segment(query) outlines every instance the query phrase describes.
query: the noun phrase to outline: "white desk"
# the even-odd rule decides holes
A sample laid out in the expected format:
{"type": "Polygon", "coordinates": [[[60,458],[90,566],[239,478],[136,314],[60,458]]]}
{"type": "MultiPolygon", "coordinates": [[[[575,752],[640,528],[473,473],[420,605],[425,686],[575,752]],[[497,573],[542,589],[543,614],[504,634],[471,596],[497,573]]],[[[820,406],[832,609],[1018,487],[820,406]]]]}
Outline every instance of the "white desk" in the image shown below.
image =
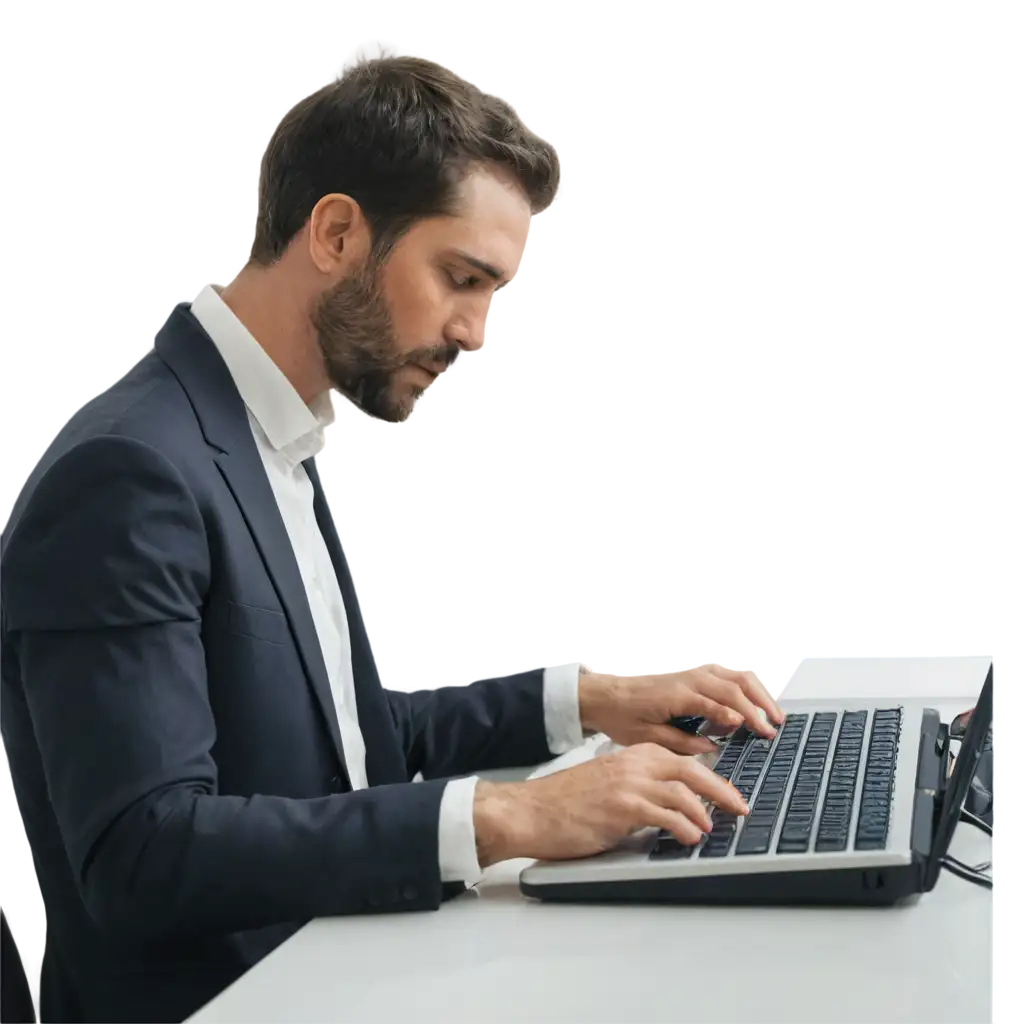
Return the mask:
{"type": "MultiPolygon", "coordinates": [[[[344,917],[313,921],[192,1018],[193,1022],[422,1022],[488,1024],[492,1022],[749,1022],[986,1022],[991,1020],[992,893],[942,872],[935,889],[910,905],[893,908],[796,909],[646,906],[551,905],[524,899],[517,888],[518,871],[530,861],[511,861],[488,870],[482,885],[431,913],[344,917]]],[[[985,675],[974,658],[876,662],[868,674],[863,661],[832,669],[825,688],[820,662],[804,661],[781,698],[867,696],[879,672],[905,681],[902,689],[887,696],[932,696],[945,721],[972,705],[985,675]]],[[[991,858],[991,841],[977,830],[959,827],[950,851],[970,864],[991,858]]]]}

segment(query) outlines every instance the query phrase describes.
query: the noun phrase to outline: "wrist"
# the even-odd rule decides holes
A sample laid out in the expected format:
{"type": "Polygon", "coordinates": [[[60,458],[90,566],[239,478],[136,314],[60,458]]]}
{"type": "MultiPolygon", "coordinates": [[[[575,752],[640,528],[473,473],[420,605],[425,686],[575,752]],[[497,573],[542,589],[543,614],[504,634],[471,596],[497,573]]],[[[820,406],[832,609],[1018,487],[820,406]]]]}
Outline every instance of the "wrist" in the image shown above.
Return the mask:
{"type": "Polygon", "coordinates": [[[578,685],[578,694],[580,725],[585,735],[606,731],[602,723],[607,719],[607,710],[614,700],[616,676],[594,672],[581,665],[578,685]]]}
{"type": "Polygon", "coordinates": [[[522,783],[497,783],[480,780],[475,788],[473,814],[478,862],[481,870],[501,861],[527,855],[523,852],[529,845],[528,816],[520,796],[522,783]]]}

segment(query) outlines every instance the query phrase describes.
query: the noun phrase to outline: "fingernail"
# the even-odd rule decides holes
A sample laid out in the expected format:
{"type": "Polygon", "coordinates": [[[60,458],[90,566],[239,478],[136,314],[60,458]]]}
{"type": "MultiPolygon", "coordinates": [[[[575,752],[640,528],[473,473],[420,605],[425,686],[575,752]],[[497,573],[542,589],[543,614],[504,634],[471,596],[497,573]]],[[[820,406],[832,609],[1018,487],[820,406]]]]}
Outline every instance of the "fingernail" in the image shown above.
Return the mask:
{"type": "Polygon", "coordinates": [[[742,805],[743,807],[743,814],[749,814],[750,810],[750,808],[748,804],[744,801],[742,805]]]}

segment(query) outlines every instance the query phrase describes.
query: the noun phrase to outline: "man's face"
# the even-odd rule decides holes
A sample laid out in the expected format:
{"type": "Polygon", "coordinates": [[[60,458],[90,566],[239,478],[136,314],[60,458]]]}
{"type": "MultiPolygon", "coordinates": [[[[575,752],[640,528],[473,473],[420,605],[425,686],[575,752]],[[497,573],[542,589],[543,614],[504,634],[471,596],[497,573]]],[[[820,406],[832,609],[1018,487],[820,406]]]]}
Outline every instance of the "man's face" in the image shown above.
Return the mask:
{"type": "Polygon", "coordinates": [[[485,321],[493,293],[516,274],[525,247],[531,218],[529,203],[516,188],[481,169],[470,174],[462,184],[459,214],[417,222],[397,243],[381,268],[368,263],[321,295],[311,317],[331,384],[367,414],[396,423],[408,418],[416,401],[439,374],[453,364],[461,349],[474,350],[483,345],[485,321]]]}

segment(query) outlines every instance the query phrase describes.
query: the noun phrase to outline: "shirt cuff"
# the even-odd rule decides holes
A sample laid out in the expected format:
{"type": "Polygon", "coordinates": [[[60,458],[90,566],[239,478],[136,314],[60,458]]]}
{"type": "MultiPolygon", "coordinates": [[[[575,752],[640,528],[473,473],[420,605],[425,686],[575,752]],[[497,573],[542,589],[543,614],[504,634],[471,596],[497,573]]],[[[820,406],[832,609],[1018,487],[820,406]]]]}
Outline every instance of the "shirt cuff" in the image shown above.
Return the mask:
{"type": "Polygon", "coordinates": [[[575,663],[545,669],[543,679],[543,702],[546,737],[550,752],[556,756],[580,746],[584,741],[580,719],[579,702],[579,685],[580,663],[575,663]]]}
{"type": "Polygon", "coordinates": [[[482,876],[478,860],[474,820],[474,802],[477,777],[472,776],[447,782],[441,799],[439,817],[439,864],[442,883],[449,882],[464,882],[467,886],[476,884],[482,876]]]}

